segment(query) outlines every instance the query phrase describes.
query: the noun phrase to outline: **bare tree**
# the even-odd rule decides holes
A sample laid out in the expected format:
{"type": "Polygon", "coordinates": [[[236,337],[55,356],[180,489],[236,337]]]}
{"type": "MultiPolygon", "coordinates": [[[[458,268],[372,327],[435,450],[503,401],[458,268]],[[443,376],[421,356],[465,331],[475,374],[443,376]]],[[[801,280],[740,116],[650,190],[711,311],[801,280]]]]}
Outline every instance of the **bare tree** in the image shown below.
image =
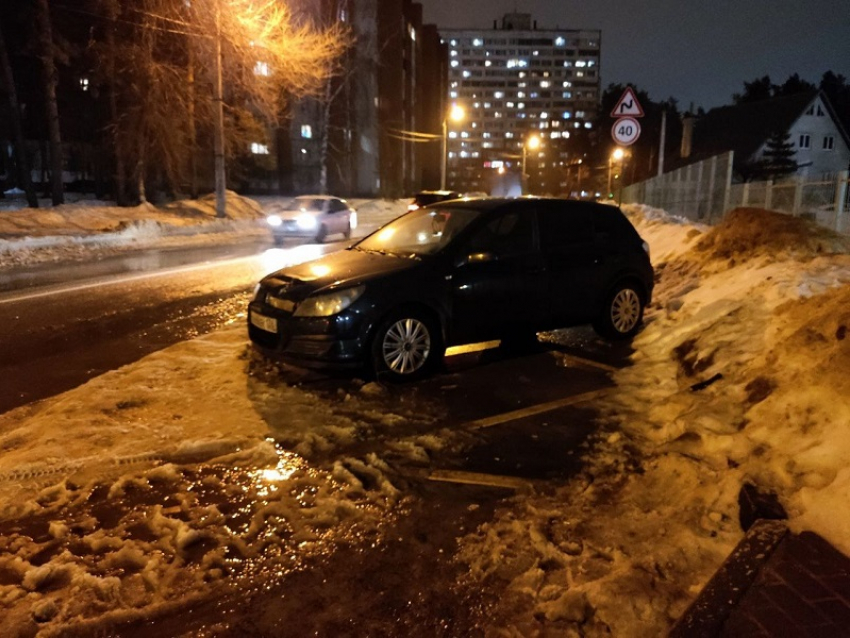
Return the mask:
{"type": "MultiPolygon", "coordinates": [[[[135,165],[135,179],[147,179],[153,162],[173,190],[188,182],[191,194],[197,190],[195,176],[210,163],[195,165],[200,146],[215,141],[217,214],[224,215],[225,159],[250,154],[250,143],[267,141],[268,129],[279,120],[286,96],[319,93],[347,41],[344,30],[334,25],[320,30],[277,0],[141,0],[121,7],[122,38],[100,38],[94,48],[112,49],[95,56],[102,66],[104,60],[113,60],[117,70],[113,84],[118,97],[112,124],[115,131],[116,155],[122,157],[128,170],[135,165]]],[[[108,20],[114,20],[115,0],[91,0],[107,8],[108,20]]],[[[107,83],[105,69],[99,69],[101,82],[107,83]]],[[[138,181],[140,197],[143,192],[143,183],[138,181]]]]}
{"type": "Polygon", "coordinates": [[[45,99],[49,142],[51,173],[51,193],[53,205],[58,205],[64,203],[63,168],[64,164],[59,121],[59,114],[56,94],[57,74],[54,56],[54,45],[48,0],[37,0],[35,6],[38,29],[39,53],[41,59],[42,77],[45,99]]]}
{"type": "Polygon", "coordinates": [[[21,117],[20,106],[11,65],[2,29],[2,24],[0,24],[0,65],[2,69],[4,82],[7,88],[10,115],[13,132],[13,144],[18,177],[18,184],[25,191],[28,205],[34,208],[38,208],[38,200],[32,182],[30,168],[25,145],[21,117]]]}

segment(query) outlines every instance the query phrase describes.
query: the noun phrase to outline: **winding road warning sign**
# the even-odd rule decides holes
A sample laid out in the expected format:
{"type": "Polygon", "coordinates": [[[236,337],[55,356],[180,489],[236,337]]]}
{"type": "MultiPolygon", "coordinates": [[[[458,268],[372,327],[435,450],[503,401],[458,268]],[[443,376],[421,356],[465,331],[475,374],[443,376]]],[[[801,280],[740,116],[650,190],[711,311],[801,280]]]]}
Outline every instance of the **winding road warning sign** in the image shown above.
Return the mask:
{"type": "Polygon", "coordinates": [[[632,88],[628,86],[612,111],[610,115],[615,118],[632,117],[640,118],[644,116],[644,112],[632,88]]]}

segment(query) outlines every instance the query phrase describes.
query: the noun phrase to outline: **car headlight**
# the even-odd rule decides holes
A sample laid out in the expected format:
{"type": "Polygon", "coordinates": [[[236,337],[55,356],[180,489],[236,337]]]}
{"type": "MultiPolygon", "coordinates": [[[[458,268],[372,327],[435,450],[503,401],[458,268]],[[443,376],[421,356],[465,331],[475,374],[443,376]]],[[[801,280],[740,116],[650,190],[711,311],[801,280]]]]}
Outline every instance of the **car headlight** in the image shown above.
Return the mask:
{"type": "Polygon", "coordinates": [[[307,298],[298,305],[293,314],[299,317],[325,317],[334,315],[341,312],[347,308],[362,295],[365,290],[365,286],[359,286],[354,288],[350,288],[327,294],[307,298]]]}
{"type": "Polygon", "coordinates": [[[277,215],[269,215],[266,220],[269,225],[273,227],[279,227],[282,223],[282,219],[277,215]]]}
{"type": "Polygon", "coordinates": [[[303,214],[298,216],[296,220],[298,227],[307,230],[315,228],[317,226],[317,222],[316,218],[312,215],[307,214],[303,214]]]}
{"type": "Polygon", "coordinates": [[[358,217],[357,212],[352,210],[350,213],[349,221],[349,225],[351,229],[353,229],[357,228],[358,221],[358,217]]]}

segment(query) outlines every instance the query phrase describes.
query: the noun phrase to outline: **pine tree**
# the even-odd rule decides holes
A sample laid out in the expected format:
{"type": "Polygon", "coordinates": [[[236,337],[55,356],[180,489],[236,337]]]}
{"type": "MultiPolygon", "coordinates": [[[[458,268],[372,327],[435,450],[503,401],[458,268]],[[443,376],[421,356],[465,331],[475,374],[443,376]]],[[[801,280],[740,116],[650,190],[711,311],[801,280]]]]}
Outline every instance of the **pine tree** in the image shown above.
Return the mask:
{"type": "Polygon", "coordinates": [[[767,142],[765,151],[763,155],[762,170],[764,179],[777,179],[793,173],[797,170],[797,164],[794,158],[795,152],[793,144],[790,141],[790,134],[786,132],[775,131],[767,142]]]}

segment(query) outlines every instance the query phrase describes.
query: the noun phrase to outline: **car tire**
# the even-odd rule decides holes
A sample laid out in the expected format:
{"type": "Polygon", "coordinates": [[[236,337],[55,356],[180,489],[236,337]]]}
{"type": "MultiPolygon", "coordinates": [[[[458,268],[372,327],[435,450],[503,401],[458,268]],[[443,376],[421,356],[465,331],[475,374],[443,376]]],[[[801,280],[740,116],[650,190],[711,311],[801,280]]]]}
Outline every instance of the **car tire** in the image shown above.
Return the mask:
{"type": "Polygon", "coordinates": [[[345,238],[346,239],[350,239],[352,234],[352,230],[350,220],[349,221],[343,233],[345,238]]]}
{"type": "Polygon", "coordinates": [[[633,337],[639,330],[642,322],[644,309],[644,296],[639,286],[628,281],[617,285],[608,295],[600,315],[593,324],[594,330],[602,337],[612,340],[624,340],[633,337]]]}
{"type": "Polygon", "coordinates": [[[393,312],[379,325],[373,336],[370,349],[373,369],[378,380],[387,380],[395,383],[418,380],[431,374],[441,362],[445,351],[438,321],[428,311],[412,308],[393,312]]]}
{"type": "Polygon", "coordinates": [[[324,224],[320,225],[320,226],[315,238],[316,243],[323,243],[327,235],[327,228],[324,224]]]}
{"type": "Polygon", "coordinates": [[[273,238],[273,244],[275,247],[279,247],[283,245],[283,236],[279,235],[274,235],[273,238]]]}

